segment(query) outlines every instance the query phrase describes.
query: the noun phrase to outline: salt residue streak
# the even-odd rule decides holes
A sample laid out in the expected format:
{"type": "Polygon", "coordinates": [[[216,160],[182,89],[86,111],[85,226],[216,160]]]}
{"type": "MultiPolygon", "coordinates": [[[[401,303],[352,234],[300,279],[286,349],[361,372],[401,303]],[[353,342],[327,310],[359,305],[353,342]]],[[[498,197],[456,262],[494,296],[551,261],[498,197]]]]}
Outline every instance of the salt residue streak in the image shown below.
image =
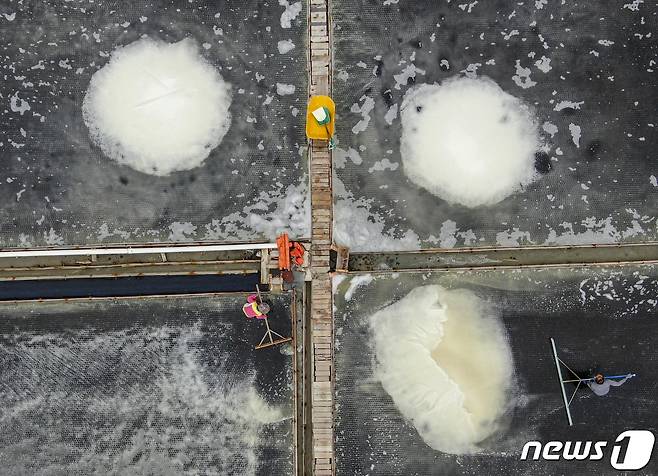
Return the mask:
{"type": "Polygon", "coordinates": [[[346,301],[350,301],[354,294],[357,289],[362,286],[366,286],[372,282],[373,276],[369,274],[363,274],[355,276],[350,280],[350,284],[348,289],[345,293],[344,297],[346,301]]]}
{"type": "Polygon", "coordinates": [[[411,421],[426,444],[439,451],[456,454],[478,452],[477,444],[500,430],[500,420],[508,407],[510,384],[513,372],[512,356],[504,329],[496,317],[475,294],[466,290],[446,290],[439,286],[427,286],[414,289],[406,297],[371,316],[371,326],[378,365],[376,375],[404,417],[411,421]]]}
{"type": "Polygon", "coordinates": [[[93,141],[111,158],[142,172],[155,175],[166,175],[175,171],[188,170],[199,166],[222,140],[230,125],[230,87],[213,67],[199,55],[196,44],[191,39],[172,44],[142,39],[113,51],[110,62],[93,75],[83,105],[83,116],[93,141]]]}
{"type": "Polygon", "coordinates": [[[455,78],[438,85],[422,85],[407,92],[401,110],[402,129],[401,150],[404,170],[410,180],[446,201],[472,207],[495,204],[538,178],[534,166],[534,154],[541,147],[537,126],[527,108],[516,98],[505,92],[490,79],[455,78]]]}

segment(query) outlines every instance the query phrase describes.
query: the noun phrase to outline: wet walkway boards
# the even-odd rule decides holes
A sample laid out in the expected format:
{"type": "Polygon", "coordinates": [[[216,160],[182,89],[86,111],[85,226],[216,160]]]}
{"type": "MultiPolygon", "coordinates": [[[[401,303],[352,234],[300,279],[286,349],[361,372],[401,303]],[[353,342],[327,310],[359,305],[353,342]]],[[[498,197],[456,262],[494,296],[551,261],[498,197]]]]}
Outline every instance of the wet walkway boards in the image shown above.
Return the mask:
{"type": "MultiPolygon", "coordinates": [[[[312,471],[317,476],[330,476],[334,473],[333,390],[333,343],[332,296],[330,274],[330,252],[332,245],[333,207],[332,178],[332,153],[328,148],[328,143],[324,141],[312,141],[310,153],[312,222],[311,265],[312,282],[311,287],[311,330],[313,367],[311,384],[312,388],[312,471]]],[[[331,95],[330,78],[329,16],[327,0],[311,0],[309,14],[310,60],[309,71],[311,95],[331,95]]]]}

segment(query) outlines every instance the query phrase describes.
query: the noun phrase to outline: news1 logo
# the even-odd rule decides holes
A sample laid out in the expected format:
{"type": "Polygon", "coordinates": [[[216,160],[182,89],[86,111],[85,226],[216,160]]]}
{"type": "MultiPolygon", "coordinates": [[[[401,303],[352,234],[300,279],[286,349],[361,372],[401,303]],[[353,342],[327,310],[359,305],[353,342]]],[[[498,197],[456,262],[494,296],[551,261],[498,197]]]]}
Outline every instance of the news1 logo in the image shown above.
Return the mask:
{"type": "MultiPolygon", "coordinates": [[[[526,460],[531,455],[531,459],[536,460],[542,459],[547,461],[566,460],[602,460],[605,456],[608,441],[565,441],[550,441],[544,444],[538,441],[530,441],[524,445],[520,460],[526,460]]],[[[649,430],[628,430],[621,433],[616,439],[611,448],[610,459],[611,466],[617,470],[638,470],[644,468],[649,462],[651,458],[655,441],[655,435],[649,430]]]]}

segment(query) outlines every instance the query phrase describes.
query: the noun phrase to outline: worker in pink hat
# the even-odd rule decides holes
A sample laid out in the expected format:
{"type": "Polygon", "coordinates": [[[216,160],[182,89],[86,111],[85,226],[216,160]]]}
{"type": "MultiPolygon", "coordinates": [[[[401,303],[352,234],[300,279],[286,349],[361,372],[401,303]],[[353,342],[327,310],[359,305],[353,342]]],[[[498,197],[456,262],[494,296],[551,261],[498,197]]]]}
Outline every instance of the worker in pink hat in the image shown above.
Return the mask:
{"type": "Polygon", "coordinates": [[[259,302],[259,295],[253,294],[248,296],[247,303],[244,304],[242,309],[246,317],[250,319],[254,318],[257,319],[267,319],[267,313],[271,310],[268,304],[263,302],[259,302]]]}

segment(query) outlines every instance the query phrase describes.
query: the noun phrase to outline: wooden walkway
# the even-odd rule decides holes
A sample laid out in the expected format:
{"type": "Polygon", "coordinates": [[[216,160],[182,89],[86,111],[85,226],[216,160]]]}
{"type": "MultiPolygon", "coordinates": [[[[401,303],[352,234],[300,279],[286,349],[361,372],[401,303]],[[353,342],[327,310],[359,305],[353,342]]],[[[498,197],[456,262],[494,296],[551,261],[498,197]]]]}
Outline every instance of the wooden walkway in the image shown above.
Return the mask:
{"type": "MultiPolygon", "coordinates": [[[[333,333],[332,310],[332,289],[329,271],[330,252],[332,244],[333,203],[332,194],[332,158],[326,141],[313,141],[310,150],[311,199],[312,213],[311,270],[312,275],[311,294],[311,333],[313,366],[311,382],[313,474],[320,476],[330,476],[334,474],[333,371],[333,333]]],[[[329,14],[327,0],[311,0],[309,12],[310,44],[309,65],[310,95],[330,95],[331,91],[330,83],[329,14]]]]}

